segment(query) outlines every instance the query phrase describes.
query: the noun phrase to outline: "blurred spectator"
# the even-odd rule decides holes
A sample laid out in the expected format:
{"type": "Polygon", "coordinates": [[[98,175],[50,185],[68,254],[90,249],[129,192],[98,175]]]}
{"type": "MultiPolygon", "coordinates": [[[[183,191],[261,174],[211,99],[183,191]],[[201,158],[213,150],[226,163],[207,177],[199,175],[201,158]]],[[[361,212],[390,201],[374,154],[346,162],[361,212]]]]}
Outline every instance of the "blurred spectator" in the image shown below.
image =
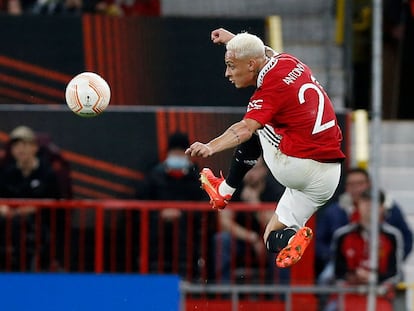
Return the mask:
{"type": "Polygon", "coordinates": [[[30,11],[30,13],[42,15],[52,15],[65,14],[74,15],[72,14],[78,15],[82,14],[83,10],[83,0],[37,0],[34,4],[30,11]]]}
{"type": "MultiPolygon", "coordinates": [[[[316,249],[315,254],[315,270],[318,284],[323,285],[332,284],[334,275],[331,248],[332,238],[335,231],[339,228],[348,224],[357,222],[359,218],[358,202],[362,193],[369,189],[371,184],[369,175],[367,171],[361,168],[351,168],[347,173],[345,179],[345,192],[339,196],[339,200],[323,208],[317,215],[317,222],[315,240],[315,245],[316,249]]],[[[412,232],[400,207],[389,195],[385,195],[384,210],[384,221],[395,227],[400,231],[403,238],[403,260],[411,253],[413,240],[412,232]]],[[[320,295],[320,304],[324,306],[326,296],[320,295]]]]}
{"type": "MultiPolygon", "coordinates": [[[[275,258],[274,254],[267,252],[263,243],[261,236],[266,225],[273,214],[275,210],[258,210],[252,217],[252,213],[236,212],[230,209],[219,210],[218,216],[219,226],[219,232],[215,234],[214,239],[215,266],[217,279],[223,282],[230,282],[233,277],[240,277],[236,275],[231,275],[233,268],[237,268],[236,265],[242,266],[241,274],[249,274],[246,268],[254,267],[265,268],[266,281],[273,283],[274,269],[279,270],[279,278],[278,283],[283,283],[288,278],[289,270],[283,269],[277,269],[274,264],[275,258]],[[231,265],[234,260],[235,266],[231,265]]],[[[233,200],[240,201],[252,204],[259,204],[262,202],[278,202],[285,188],[269,175],[269,171],[261,157],[258,162],[245,176],[243,182],[243,187],[233,195],[233,200]]],[[[247,275],[242,275],[243,278],[250,279],[247,275]]]]}
{"type": "Polygon", "coordinates": [[[13,15],[21,15],[23,11],[22,5],[20,1],[21,0],[8,0],[7,3],[7,10],[8,14],[13,15]]]}
{"type": "Polygon", "coordinates": [[[31,14],[42,15],[58,15],[65,14],[74,15],[72,14],[78,15],[82,14],[84,10],[83,0],[4,0],[0,0],[0,10],[7,11],[8,14],[13,15],[31,14]]]}
{"type": "MultiPolygon", "coordinates": [[[[368,172],[361,168],[352,168],[346,173],[345,188],[345,192],[339,196],[339,200],[329,205],[320,211],[317,216],[317,223],[315,239],[316,243],[316,271],[318,275],[326,268],[330,259],[330,247],[334,231],[340,227],[359,219],[359,213],[356,207],[360,197],[363,192],[370,188],[370,178],[368,172]]],[[[407,258],[411,251],[413,242],[412,231],[407,222],[404,213],[396,202],[386,193],[384,205],[384,220],[389,224],[399,229],[403,237],[404,245],[403,259],[407,258]]],[[[331,268],[327,268],[326,274],[321,276],[322,279],[329,278],[331,268]]],[[[328,281],[319,280],[323,283],[328,281]]]]}
{"type": "MultiPolygon", "coordinates": [[[[185,276],[187,271],[187,266],[192,265],[196,271],[199,258],[200,239],[198,230],[201,226],[200,212],[184,211],[174,208],[166,208],[159,211],[150,213],[150,272],[168,273],[173,272],[185,276]],[[194,228],[195,233],[190,232],[193,245],[193,249],[187,250],[189,227],[194,228]],[[187,262],[188,255],[193,258],[193,262],[187,262]],[[173,262],[178,259],[178,266],[173,262]]],[[[199,178],[199,170],[196,164],[191,162],[185,151],[189,145],[189,140],[186,133],[176,132],[169,137],[167,155],[165,160],[157,165],[151,170],[142,184],[138,185],[136,198],[146,200],[191,201],[207,200],[207,197],[200,187],[199,178]]]]}
{"type": "MultiPolygon", "coordinates": [[[[39,145],[35,133],[29,127],[23,126],[18,126],[10,133],[9,152],[10,157],[6,156],[0,171],[0,197],[7,198],[61,198],[57,177],[49,161],[44,157],[39,157],[39,145]]],[[[3,253],[1,258],[12,255],[11,268],[14,270],[32,270],[39,266],[43,269],[49,269],[49,254],[45,253],[49,240],[49,211],[42,209],[41,212],[36,210],[35,206],[22,206],[15,208],[4,205],[0,208],[1,220],[0,231],[4,233],[7,225],[11,220],[12,247],[11,249],[2,244],[0,247],[3,253]],[[40,233],[41,245],[40,250],[36,245],[36,233],[40,233]],[[40,213],[41,221],[41,228],[38,227],[39,222],[35,222],[37,213],[40,213]],[[25,245],[22,247],[21,241],[26,241],[25,245]]],[[[4,238],[1,243],[5,243],[4,238]]]]}
{"type": "Polygon", "coordinates": [[[99,1],[99,0],[95,5],[95,12],[109,15],[122,16],[160,16],[160,0],[103,0],[99,1]]]}
{"type": "Polygon", "coordinates": [[[10,15],[35,14],[42,15],[80,15],[83,13],[95,13],[113,16],[160,16],[161,5],[159,0],[0,0],[0,12],[6,12],[10,15]]]}
{"type": "MultiPolygon", "coordinates": [[[[334,257],[334,274],[336,283],[343,285],[361,285],[369,283],[370,275],[370,246],[372,242],[370,227],[371,223],[371,211],[372,205],[371,190],[369,189],[361,193],[358,203],[358,208],[359,216],[358,221],[354,222],[342,227],[335,231],[332,246],[334,257]]],[[[401,281],[401,275],[403,259],[403,243],[401,232],[396,228],[384,222],[385,211],[385,197],[382,191],[379,195],[379,215],[380,221],[379,225],[378,256],[377,281],[381,288],[381,294],[377,299],[377,309],[382,311],[393,310],[392,301],[394,294],[395,285],[401,281]]],[[[345,296],[345,310],[359,311],[366,310],[367,298],[365,294],[349,294],[345,296]]],[[[338,310],[335,300],[328,304],[325,310],[338,310]]]]}
{"type": "Polygon", "coordinates": [[[21,15],[24,13],[30,13],[31,10],[36,0],[0,0],[1,7],[0,10],[6,12],[10,15],[21,15]]]}

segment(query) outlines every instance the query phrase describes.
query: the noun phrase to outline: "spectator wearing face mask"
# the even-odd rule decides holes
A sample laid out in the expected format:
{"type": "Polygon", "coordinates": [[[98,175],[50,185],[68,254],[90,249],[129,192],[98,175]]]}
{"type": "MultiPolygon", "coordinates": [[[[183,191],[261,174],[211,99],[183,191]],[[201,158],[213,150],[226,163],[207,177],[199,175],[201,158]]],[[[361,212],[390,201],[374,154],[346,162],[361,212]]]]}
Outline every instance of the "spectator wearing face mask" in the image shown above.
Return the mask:
{"type": "MultiPolygon", "coordinates": [[[[147,175],[144,182],[137,186],[136,198],[146,200],[151,200],[198,201],[207,197],[200,188],[199,180],[199,169],[195,163],[191,162],[185,151],[189,144],[188,134],[177,132],[169,136],[168,143],[167,154],[164,160],[153,167],[147,175]]],[[[178,217],[179,210],[175,213],[178,217]]],[[[165,218],[172,218],[170,217],[162,217],[165,218]]]]}
{"type": "MultiPolygon", "coordinates": [[[[165,160],[159,163],[152,168],[143,182],[137,187],[136,198],[143,200],[178,201],[204,201],[208,198],[204,192],[200,187],[199,180],[199,169],[195,163],[191,162],[185,151],[189,145],[189,140],[186,133],[177,132],[169,136],[167,154],[165,160]]],[[[150,213],[150,243],[151,247],[150,252],[150,268],[152,272],[169,273],[171,272],[183,275],[187,272],[186,256],[188,256],[186,248],[188,234],[194,234],[186,231],[191,222],[191,228],[199,228],[200,216],[195,212],[191,211],[187,212],[176,208],[166,208],[150,213]],[[178,265],[173,264],[178,255],[178,265]]],[[[192,257],[196,262],[199,258],[199,254],[193,254],[192,257]]],[[[198,236],[192,236],[195,243],[198,236]]]]}

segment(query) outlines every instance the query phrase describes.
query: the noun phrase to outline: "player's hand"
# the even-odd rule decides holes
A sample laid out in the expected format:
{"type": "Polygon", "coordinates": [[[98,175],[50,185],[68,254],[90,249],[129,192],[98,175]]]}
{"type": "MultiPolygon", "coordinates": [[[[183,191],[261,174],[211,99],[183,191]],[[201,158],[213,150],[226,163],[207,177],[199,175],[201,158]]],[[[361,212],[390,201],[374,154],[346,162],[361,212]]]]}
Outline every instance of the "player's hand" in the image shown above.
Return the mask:
{"type": "Polygon", "coordinates": [[[212,149],[211,148],[208,144],[206,144],[199,142],[194,142],[185,152],[186,154],[192,156],[192,157],[196,156],[205,158],[212,155],[213,153],[212,149]]]}
{"type": "Polygon", "coordinates": [[[213,30],[211,33],[211,40],[216,44],[225,44],[232,39],[235,35],[232,33],[222,28],[218,28],[220,29],[213,30]]]}

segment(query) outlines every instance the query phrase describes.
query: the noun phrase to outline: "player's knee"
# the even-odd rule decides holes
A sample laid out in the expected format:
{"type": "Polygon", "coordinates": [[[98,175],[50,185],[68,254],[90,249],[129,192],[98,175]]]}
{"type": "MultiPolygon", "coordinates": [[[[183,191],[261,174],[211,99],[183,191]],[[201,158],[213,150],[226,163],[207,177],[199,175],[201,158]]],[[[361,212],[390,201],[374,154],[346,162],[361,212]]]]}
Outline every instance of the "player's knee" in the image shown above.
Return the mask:
{"type": "Polygon", "coordinates": [[[278,253],[285,247],[286,247],[289,242],[290,238],[294,236],[296,234],[296,230],[290,227],[288,227],[283,229],[271,231],[268,236],[266,242],[266,247],[269,251],[274,253],[278,253]]]}

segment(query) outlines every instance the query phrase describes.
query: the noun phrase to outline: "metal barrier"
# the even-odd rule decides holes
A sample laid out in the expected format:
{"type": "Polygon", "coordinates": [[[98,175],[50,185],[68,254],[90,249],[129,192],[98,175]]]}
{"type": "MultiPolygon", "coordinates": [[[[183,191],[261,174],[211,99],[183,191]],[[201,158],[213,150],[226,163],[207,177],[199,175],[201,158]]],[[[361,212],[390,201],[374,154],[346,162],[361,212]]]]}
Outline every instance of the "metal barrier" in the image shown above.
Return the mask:
{"type": "MultiPolygon", "coordinates": [[[[231,295],[231,311],[238,311],[240,302],[239,296],[242,294],[269,294],[273,295],[278,294],[285,294],[284,303],[280,305],[278,311],[282,308],[287,311],[296,310],[304,310],[304,305],[292,300],[295,294],[338,294],[338,311],[344,310],[345,303],[344,300],[346,294],[354,293],[360,295],[367,294],[368,290],[367,286],[342,287],[336,286],[300,286],[272,285],[197,285],[184,282],[180,282],[180,291],[181,295],[180,300],[180,311],[186,311],[186,295],[193,293],[222,293],[231,295]]],[[[306,309],[311,311],[313,306],[307,305],[306,309]]]]}
{"type": "MultiPolygon", "coordinates": [[[[1,199],[0,206],[9,206],[11,212],[0,217],[0,271],[31,271],[35,272],[57,270],[72,272],[103,272],[176,273],[188,281],[197,282],[215,279],[214,272],[209,270],[212,265],[212,238],[220,229],[217,224],[217,210],[212,210],[207,202],[111,200],[45,200],[1,199]],[[183,214],[179,219],[162,222],[159,216],[160,210],[177,209],[183,214]]],[[[233,203],[228,207],[251,217],[252,212],[262,209],[274,209],[274,204],[250,205],[239,203],[233,203]]],[[[246,249],[246,262],[242,268],[251,269],[255,264],[263,280],[255,280],[260,283],[264,281],[266,262],[257,262],[251,255],[251,249],[246,249]]],[[[233,256],[231,269],[236,270],[237,256],[233,256]]]]}
{"type": "MultiPolygon", "coordinates": [[[[300,263],[282,271],[288,271],[288,278],[282,279],[276,272],[273,278],[267,278],[269,271],[277,271],[273,263],[256,260],[247,247],[242,255],[237,255],[232,248],[230,271],[232,275],[231,280],[224,280],[214,270],[216,251],[212,244],[213,235],[220,231],[217,221],[217,210],[212,210],[207,202],[110,200],[50,200],[0,199],[0,206],[0,271],[6,272],[19,271],[34,272],[55,271],[60,272],[131,273],[150,274],[148,273],[179,274],[183,282],[180,289],[188,307],[201,301],[223,301],[226,306],[235,310],[240,301],[253,300],[257,309],[269,303],[288,310],[294,310],[300,306],[306,305],[308,311],[317,310],[317,293],[336,293],[361,292],[364,287],[342,289],[333,287],[323,288],[313,286],[314,250],[313,243],[308,249],[300,263]],[[176,220],[164,224],[160,221],[159,212],[168,208],[177,209],[183,213],[182,222],[176,220]]],[[[233,202],[227,207],[250,218],[258,210],[274,210],[274,204],[249,205],[244,203],[233,202]]],[[[204,309],[198,306],[198,310],[213,310],[208,308],[204,309]]],[[[183,302],[181,310],[186,310],[183,302]]],[[[314,226],[313,218],[309,225],[314,226]]]]}
{"type": "MultiPolygon", "coordinates": [[[[225,294],[229,295],[229,299],[225,305],[225,310],[233,311],[242,310],[252,310],[252,306],[255,306],[257,310],[261,310],[265,307],[271,310],[300,311],[305,310],[321,310],[308,298],[320,295],[330,298],[330,302],[335,304],[329,310],[341,311],[348,310],[365,310],[367,305],[367,295],[369,291],[369,285],[341,286],[328,286],[298,285],[294,286],[284,285],[217,285],[207,285],[193,284],[186,282],[180,282],[180,311],[193,310],[195,304],[198,311],[217,310],[217,307],[210,302],[204,303],[200,301],[188,299],[188,294],[225,294]],[[239,299],[244,294],[266,294],[274,297],[280,294],[284,295],[282,301],[278,301],[271,303],[253,301],[253,305],[246,304],[246,300],[239,299]]],[[[391,298],[387,296],[388,289],[387,286],[377,286],[375,290],[377,294],[377,306],[376,310],[382,311],[389,310],[401,311],[412,310],[413,304],[407,304],[407,297],[401,290],[411,289],[412,290],[414,286],[404,283],[397,284],[397,291],[395,297],[391,298]]]]}

